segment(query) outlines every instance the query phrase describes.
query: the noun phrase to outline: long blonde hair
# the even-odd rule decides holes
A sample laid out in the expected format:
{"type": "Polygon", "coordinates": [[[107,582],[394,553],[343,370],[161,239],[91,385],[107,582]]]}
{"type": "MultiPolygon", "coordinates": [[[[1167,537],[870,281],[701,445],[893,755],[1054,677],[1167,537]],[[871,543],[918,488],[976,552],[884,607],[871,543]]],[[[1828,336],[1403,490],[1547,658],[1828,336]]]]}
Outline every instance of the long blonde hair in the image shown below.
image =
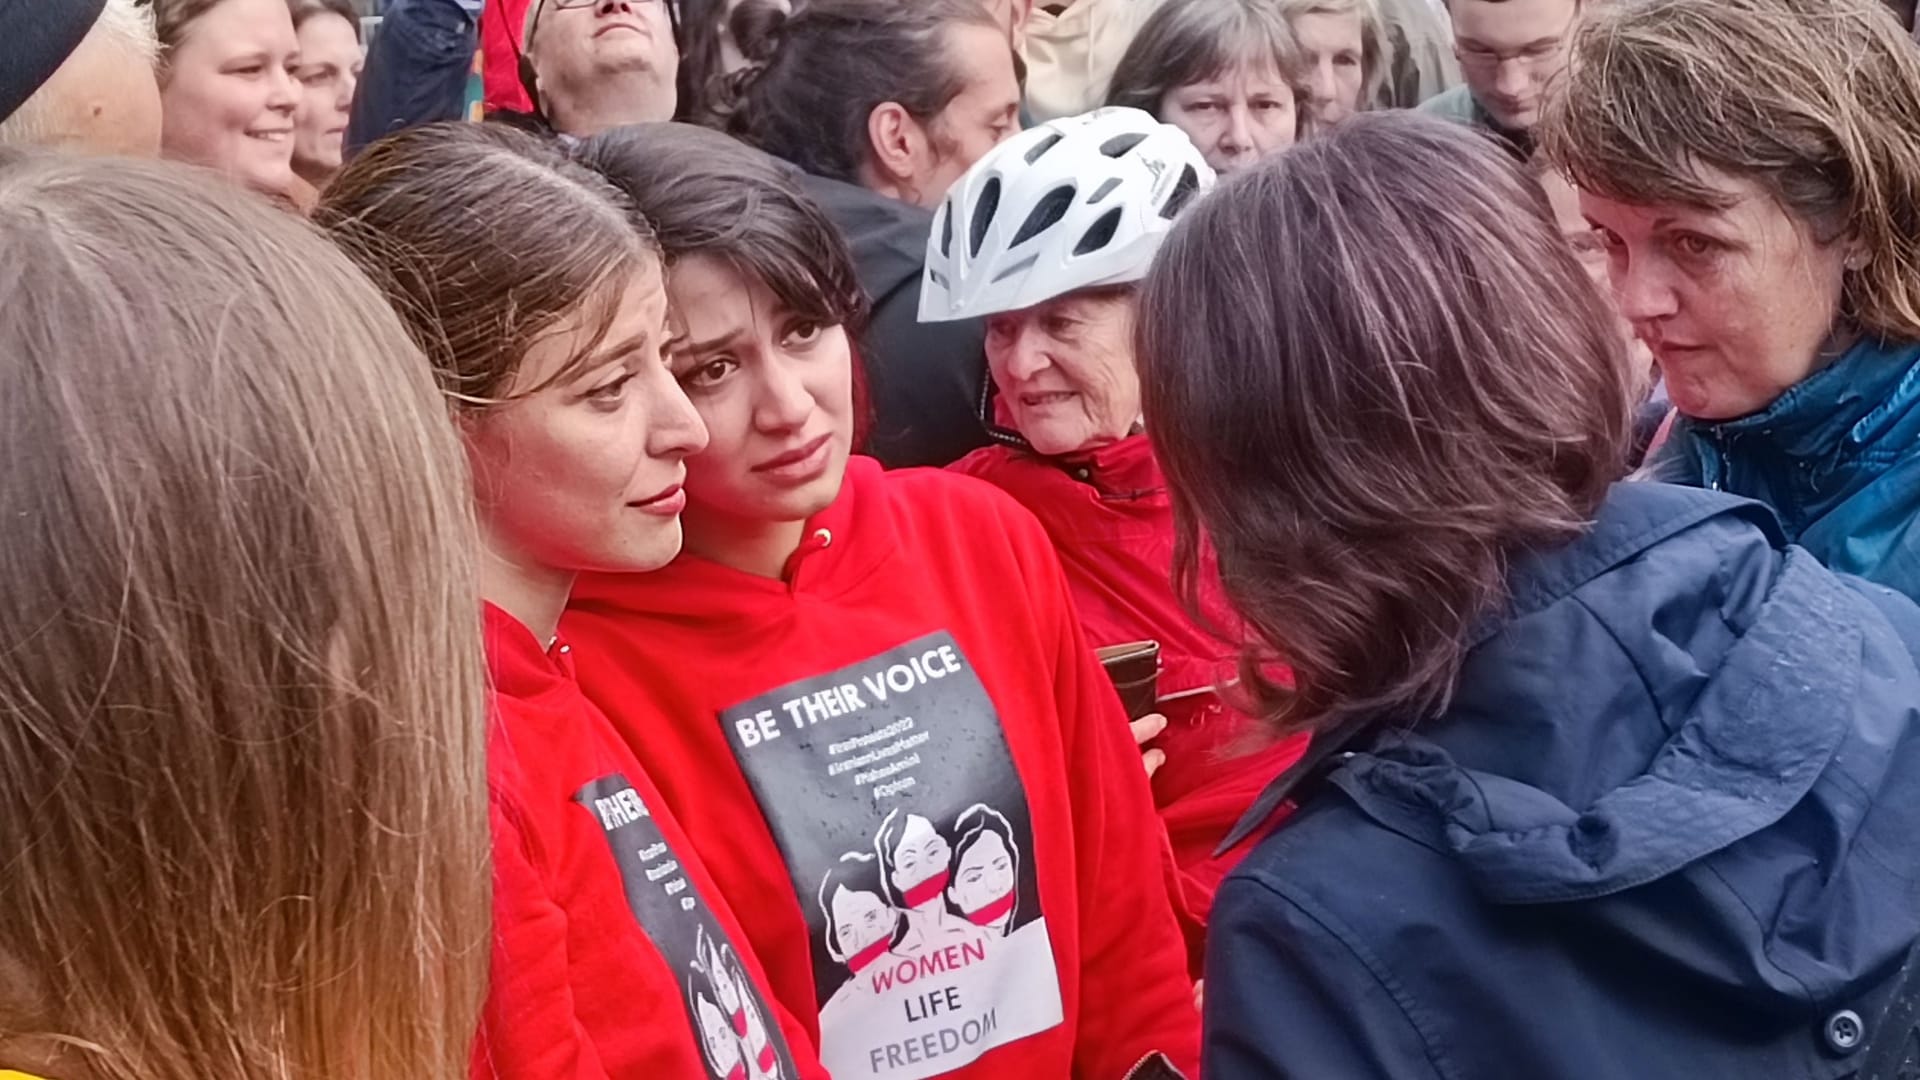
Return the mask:
{"type": "Polygon", "coordinates": [[[0,618],[8,639],[0,652],[0,1064],[113,1080],[339,1080],[464,1077],[485,975],[489,899],[484,758],[484,695],[468,484],[457,439],[424,363],[377,292],[334,250],[297,221],[247,197],[216,197],[218,178],[179,166],[0,155],[0,618]]]}

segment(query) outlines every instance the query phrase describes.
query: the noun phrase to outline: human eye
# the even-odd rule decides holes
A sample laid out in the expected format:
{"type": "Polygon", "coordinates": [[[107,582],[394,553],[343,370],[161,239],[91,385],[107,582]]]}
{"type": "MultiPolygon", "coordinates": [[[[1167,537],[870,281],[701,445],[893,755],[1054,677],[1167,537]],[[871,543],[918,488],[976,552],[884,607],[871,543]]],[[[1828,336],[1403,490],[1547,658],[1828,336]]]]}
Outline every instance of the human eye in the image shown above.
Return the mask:
{"type": "Polygon", "coordinates": [[[1721,242],[1697,233],[1682,232],[1674,234],[1671,241],[1674,250],[1684,257],[1695,259],[1705,258],[1723,249],[1721,242]]]}
{"type": "Polygon", "coordinates": [[[825,327],[813,320],[798,320],[788,328],[784,341],[789,347],[804,348],[817,343],[825,333],[825,327]]]}
{"type": "Polygon", "coordinates": [[[704,360],[685,368],[675,375],[683,389],[694,390],[710,389],[726,379],[739,365],[737,360],[728,356],[720,356],[704,360]]]}
{"type": "Polygon", "coordinates": [[[594,386],[582,395],[586,400],[597,405],[610,406],[616,405],[624,398],[628,385],[634,377],[634,373],[626,370],[594,386]]]}
{"type": "Polygon", "coordinates": [[[1335,61],[1336,65],[1347,67],[1355,67],[1360,66],[1360,58],[1357,54],[1350,51],[1343,51],[1336,56],[1335,61]]]}

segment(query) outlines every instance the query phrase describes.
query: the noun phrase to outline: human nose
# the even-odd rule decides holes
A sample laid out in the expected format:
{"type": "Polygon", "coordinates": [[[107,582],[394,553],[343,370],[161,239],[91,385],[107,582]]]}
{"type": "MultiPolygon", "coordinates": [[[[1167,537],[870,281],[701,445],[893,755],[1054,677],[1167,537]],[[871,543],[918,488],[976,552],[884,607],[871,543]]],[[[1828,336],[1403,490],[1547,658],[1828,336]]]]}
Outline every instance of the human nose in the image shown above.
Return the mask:
{"type": "Polygon", "coordinates": [[[814,399],[792,360],[776,350],[769,353],[763,368],[763,377],[754,412],[755,426],[764,431],[779,431],[802,427],[814,410],[814,399]]]}
{"type": "Polygon", "coordinates": [[[1634,260],[1619,254],[1610,260],[1609,273],[1616,301],[1622,316],[1638,326],[1674,315],[1678,308],[1678,294],[1665,274],[1650,260],[1634,260]]]}
{"type": "Polygon", "coordinates": [[[652,365],[654,373],[648,395],[651,406],[649,411],[648,454],[657,457],[684,457],[699,453],[709,442],[709,434],[703,420],[681,386],[664,365],[652,365]]]}
{"type": "Polygon", "coordinates": [[[1315,68],[1312,74],[1309,87],[1314,105],[1320,105],[1331,102],[1339,96],[1338,82],[1330,58],[1321,61],[1315,68]]]}
{"type": "Polygon", "coordinates": [[[1252,120],[1249,110],[1243,105],[1235,105],[1228,109],[1226,127],[1220,140],[1222,150],[1236,154],[1249,150],[1253,147],[1252,120]]]}
{"type": "Polygon", "coordinates": [[[357,77],[350,73],[340,76],[337,84],[338,90],[336,101],[337,108],[342,111],[350,111],[357,88],[357,77]]]}
{"type": "Polygon", "coordinates": [[[1531,80],[1531,74],[1528,62],[1521,57],[1503,57],[1497,62],[1494,87],[1497,93],[1510,97],[1517,97],[1527,90],[1531,80]]]}
{"type": "Polygon", "coordinates": [[[990,365],[1002,390],[1006,390],[1033,377],[1046,369],[1049,363],[1034,334],[1023,325],[1004,333],[989,349],[990,365]]]}
{"type": "Polygon", "coordinates": [[[269,91],[266,106],[269,110],[292,114],[300,103],[297,81],[287,67],[283,65],[273,68],[269,76],[269,91]]]}

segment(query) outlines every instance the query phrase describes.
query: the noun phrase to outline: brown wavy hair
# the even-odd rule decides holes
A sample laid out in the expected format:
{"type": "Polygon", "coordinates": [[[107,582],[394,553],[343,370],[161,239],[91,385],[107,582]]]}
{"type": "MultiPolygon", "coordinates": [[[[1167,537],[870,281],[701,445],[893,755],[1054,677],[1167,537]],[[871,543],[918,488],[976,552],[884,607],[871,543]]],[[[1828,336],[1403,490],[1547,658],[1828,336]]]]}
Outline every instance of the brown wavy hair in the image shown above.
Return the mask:
{"type": "Polygon", "coordinates": [[[1296,135],[1311,133],[1307,63],[1286,15],[1276,0],[1183,0],[1177,3],[1163,3],[1143,23],[1115,68],[1105,104],[1140,109],[1159,118],[1166,95],[1174,90],[1223,75],[1238,64],[1250,61],[1268,62],[1288,84],[1296,100],[1296,135]]]}
{"type": "Polygon", "coordinates": [[[0,624],[10,627],[0,674],[0,1066],[96,1080],[370,1080],[465,1077],[486,974],[489,884],[480,613],[465,458],[423,362],[367,280],[303,223],[183,165],[0,155],[0,501],[0,624]]]}
{"type": "Polygon", "coordinates": [[[1448,701],[1474,624],[1501,604],[1510,557],[1577,537],[1627,463],[1634,380],[1614,317],[1565,243],[1542,192],[1496,144],[1465,127],[1410,112],[1368,114],[1257,166],[1200,201],[1174,230],[1144,285],[1136,340],[1149,432],[1170,481],[1176,519],[1176,582],[1192,604],[1203,548],[1213,546],[1227,597],[1251,629],[1241,674],[1258,707],[1283,731],[1378,714],[1413,723],[1448,701]],[[1291,687],[1265,676],[1276,655],[1293,667],[1291,687]]]}
{"type": "Polygon", "coordinates": [[[1578,186],[1626,203],[1724,209],[1727,201],[1702,175],[1711,170],[1752,181],[1805,223],[1821,243],[1856,239],[1870,259],[1844,275],[1842,313],[1879,335],[1900,340],[1920,339],[1920,114],[1920,50],[1880,0],[1643,0],[1590,7],[1572,40],[1568,71],[1536,131],[1541,147],[1578,186]]]}
{"type": "MultiPolygon", "coordinates": [[[[312,217],[380,287],[429,361],[446,393],[465,409],[482,409],[496,404],[534,342],[567,328],[569,317],[580,311],[603,336],[614,318],[625,284],[636,274],[660,274],[660,254],[651,231],[618,190],[568,157],[555,143],[502,125],[448,122],[409,129],[374,143],[346,165],[330,184],[312,217]]],[[[564,382],[597,354],[597,335],[542,386],[564,382]]]]}

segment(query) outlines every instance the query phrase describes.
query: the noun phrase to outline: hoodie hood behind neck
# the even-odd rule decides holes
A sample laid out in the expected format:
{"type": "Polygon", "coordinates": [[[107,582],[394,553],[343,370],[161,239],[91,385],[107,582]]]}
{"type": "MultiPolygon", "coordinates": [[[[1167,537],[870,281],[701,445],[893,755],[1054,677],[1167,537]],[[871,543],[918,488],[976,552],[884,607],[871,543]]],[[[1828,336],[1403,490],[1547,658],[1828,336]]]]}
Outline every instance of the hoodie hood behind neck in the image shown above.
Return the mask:
{"type": "Polygon", "coordinates": [[[1573,904],[1567,915],[1637,951],[1662,956],[1682,975],[1736,993],[1745,1004],[1785,1009],[1835,997],[1882,975],[1920,933],[1920,796],[1920,680],[1911,643],[1920,641],[1920,614],[1885,589],[1835,578],[1804,551],[1750,525],[1753,506],[1710,493],[1622,484],[1588,539],[1515,570],[1512,614],[1475,648],[1449,713],[1407,734],[1388,736],[1337,771],[1331,780],[1377,822],[1451,858],[1486,901],[1501,905],[1573,904]],[[1712,583],[1670,577],[1667,591],[1649,587],[1649,573],[1681,545],[1700,544],[1722,571],[1712,583]],[[1581,654],[1611,645],[1625,653],[1642,686],[1620,690],[1619,663],[1584,666],[1581,654]],[[1570,771],[1533,760],[1543,729],[1570,771]],[[1687,687],[1665,702],[1659,687],[1687,687]],[[1585,677],[1604,671],[1609,686],[1585,677]]]}

